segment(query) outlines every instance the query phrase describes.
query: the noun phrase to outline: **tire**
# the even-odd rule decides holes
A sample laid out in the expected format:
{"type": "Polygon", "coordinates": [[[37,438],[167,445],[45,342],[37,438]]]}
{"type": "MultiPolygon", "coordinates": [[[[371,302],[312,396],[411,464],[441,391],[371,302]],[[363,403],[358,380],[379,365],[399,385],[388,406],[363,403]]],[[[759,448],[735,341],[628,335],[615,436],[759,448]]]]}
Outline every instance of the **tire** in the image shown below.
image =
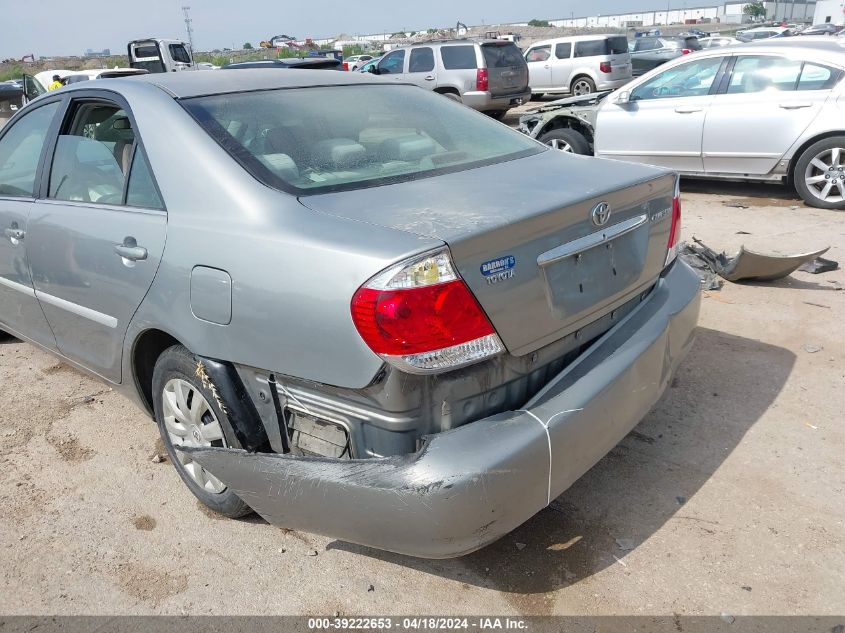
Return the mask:
{"type": "Polygon", "coordinates": [[[581,96],[590,94],[596,91],[596,86],[594,81],[590,77],[584,76],[579,76],[574,79],[570,88],[570,94],[574,96],[581,96]]]}
{"type": "Polygon", "coordinates": [[[589,144],[586,138],[579,132],[570,128],[558,128],[544,133],[539,136],[538,140],[543,143],[561,151],[582,155],[590,155],[590,151],[589,144]]]}
{"type": "Polygon", "coordinates": [[[462,103],[462,99],[460,95],[456,93],[452,92],[443,92],[442,95],[451,100],[455,101],[459,103],[462,103]]]}
{"type": "Polygon", "coordinates": [[[497,121],[501,121],[507,114],[508,110],[498,110],[494,111],[490,111],[486,112],[486,114],[497,121]]]}
{"type": "Polygon", "coordinates": [[[796,191],[807,205],[824,209],[845,210],[845,136],[836,136],[818,141],[806,149],[799,157],[794,166],[792,177],[796,191]]]}
{"type": "Polygon", "coordinates": [[[164,351],[157,360],[153,374],[152,382],[155,418],[169,457],[180,477],[192,493],[205,505],[213,511],[231,518],[238,518],[251,513],[252,509],[216,478],[174,448],[174,443],[196,446],[213,446],[239,448],[227,416],[221,409],[213,393],[196,375],[197,359],[182,345],[175,345],[164,351]]]}
{"type": "Polygon", "coordinates": [[[541,100],[545,95],[545,93],[532,93],[530,99],[531,100],[541,100]]]}
{"type": "Polygon", "coordinates": [[[0,341],[10,340],[10,339],[14,338],[12,335],[2,330],[0,330],[0,341]]]}

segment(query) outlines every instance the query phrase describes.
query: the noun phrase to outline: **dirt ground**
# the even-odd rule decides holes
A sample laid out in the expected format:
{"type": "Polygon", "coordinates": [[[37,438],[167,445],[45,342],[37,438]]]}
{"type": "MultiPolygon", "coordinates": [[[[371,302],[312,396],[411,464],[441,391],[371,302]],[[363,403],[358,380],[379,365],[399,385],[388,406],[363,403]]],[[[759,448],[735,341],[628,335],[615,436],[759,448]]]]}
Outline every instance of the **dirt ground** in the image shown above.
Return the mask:
{"type": "MultiPolygon", "coordinates": [[[[772,284],[727,285],[704,295],[698,340],[666,395],[634,431],[566,493],[516,531],[478,553],[452,561],[417,560],[270,526],[260,519],[227,520],[200,508],[169,464],[150,459],[162,450],[155,426],[125,398],[29,345],[13,341],[0,346],[0,614],[418,614],[841,614],[845,609],[845,488],[843,411],[845,407],[845,271],[818,275],[799,273],[772,284]]],[[[716,248],[734,249],[743,243],[768,250],[805,251],[831,244],[830,258],[845,261],[845,214],[806,208],[782,187],[684,182],[684,237],[697,236],[716,248]]]]}

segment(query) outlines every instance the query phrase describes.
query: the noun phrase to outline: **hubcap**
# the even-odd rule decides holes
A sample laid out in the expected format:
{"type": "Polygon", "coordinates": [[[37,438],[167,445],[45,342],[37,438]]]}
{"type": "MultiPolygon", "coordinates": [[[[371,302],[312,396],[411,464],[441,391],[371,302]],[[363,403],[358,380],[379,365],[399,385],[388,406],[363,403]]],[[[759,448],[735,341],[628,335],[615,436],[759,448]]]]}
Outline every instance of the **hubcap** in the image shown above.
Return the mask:
{"type": "Polygon", "coordinates": [[[810,192],[821,201],[830,202],[840,202],[845,200],[845,164],[843,160],[845,156],[845,149],[837,147],[825,150],[812,159],[805,170],[805,183],[810,192]]]}
{"type": "Polygon", "coordinates": [[[546,143],[551,147],[558,150],[571,153],[574,153],[572,148],[570,144],[563,140],[559,139],[551,139],[546,143]]]}
{"type": "Polygon", "coordinates": [[[592,93],[592,89],[589,83],[585,81],[577,81],[573,88],[573,94],[576,96],[580,96],[592,93]]]}
{"type": "MultiPolygon", "coordinates": [[[[206,399],[195,387],[185,380],[174,378],[167,382],[163,391],[163,414],[165,426],[171,443],[175,446],[202,447],[214,446],[227,447],[220,423],[206,399]]],[[[194,482],[206,491],[217,494],[222,492],[227,488],[222,482],[195,462],[186,454],[177,451],[179,461],[194,482]]]]}

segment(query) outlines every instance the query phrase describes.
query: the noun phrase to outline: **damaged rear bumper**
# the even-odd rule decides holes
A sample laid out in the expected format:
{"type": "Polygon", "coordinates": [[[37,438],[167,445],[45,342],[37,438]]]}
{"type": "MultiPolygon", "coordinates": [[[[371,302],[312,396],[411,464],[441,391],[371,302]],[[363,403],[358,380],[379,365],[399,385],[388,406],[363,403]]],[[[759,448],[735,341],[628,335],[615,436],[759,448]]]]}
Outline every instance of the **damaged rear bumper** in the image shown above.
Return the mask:
{"type": "Polygon", "coordinates": [[[429,558],[446,558],[464,555],[494,541],[523,523],[563,492],[619,442],[658,400],[692,342],[700,303],[698,276],[683,262],[677,261],[640,305],[541,390],[522,410],[505,412],[429,437],[420,452],[396,457],[346,461],[314,457],[254,453],[222,448],[188,449],[193,458],[230,487],[259,514],[271,523],[408,555],[429,558]]]}

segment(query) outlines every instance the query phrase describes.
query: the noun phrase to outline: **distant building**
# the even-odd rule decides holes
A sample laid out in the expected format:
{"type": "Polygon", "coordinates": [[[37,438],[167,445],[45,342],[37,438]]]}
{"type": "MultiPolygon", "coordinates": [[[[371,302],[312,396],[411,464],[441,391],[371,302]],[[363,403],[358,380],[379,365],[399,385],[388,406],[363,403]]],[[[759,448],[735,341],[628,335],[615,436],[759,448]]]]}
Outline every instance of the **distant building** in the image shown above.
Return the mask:
{"type": "Polygon", "coordinates": [[[816,5],[813,24],[819,24],[830,23],[836,25],[845,25],[845,2],[842,0],[819,0],[816,5]]]}
{"type": "Polygon", "coordinates": [[[110,49],[107,48],[100,51],[96,51],[91,49],[86,49],[85,54],[86,57],[107,57],[111,56],[110,49]]]}

